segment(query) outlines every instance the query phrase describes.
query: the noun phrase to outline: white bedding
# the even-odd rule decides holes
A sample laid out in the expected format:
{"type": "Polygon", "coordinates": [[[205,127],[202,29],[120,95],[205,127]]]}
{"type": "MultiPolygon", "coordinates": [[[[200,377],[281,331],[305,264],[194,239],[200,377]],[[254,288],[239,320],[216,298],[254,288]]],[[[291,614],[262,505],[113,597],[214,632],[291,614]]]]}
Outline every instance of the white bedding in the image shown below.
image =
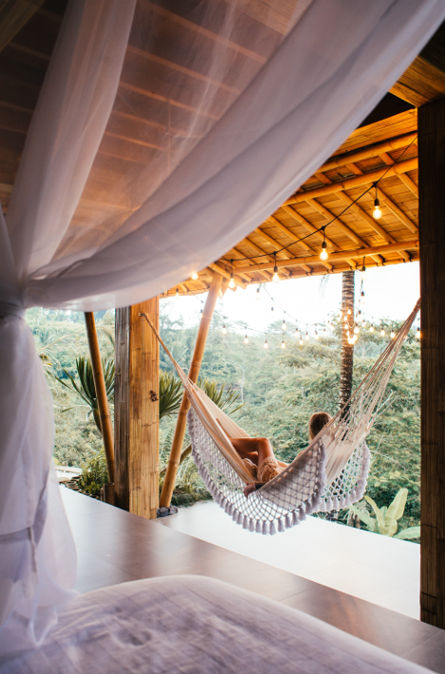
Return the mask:
{"type": "Polygon", "coordinates": [[[303,613],[214,579],[197,576],[174,576],[135,581],[102,589],[77,597],[68,607],[42,647],[21,654],[0,664],[1,674],[105,674],[129,672],[166,673],[232,673],[236,674],[285,673],[323,673],[360,674],[389,672],[405,674],[430,671],[388,653],[303,613]]]}

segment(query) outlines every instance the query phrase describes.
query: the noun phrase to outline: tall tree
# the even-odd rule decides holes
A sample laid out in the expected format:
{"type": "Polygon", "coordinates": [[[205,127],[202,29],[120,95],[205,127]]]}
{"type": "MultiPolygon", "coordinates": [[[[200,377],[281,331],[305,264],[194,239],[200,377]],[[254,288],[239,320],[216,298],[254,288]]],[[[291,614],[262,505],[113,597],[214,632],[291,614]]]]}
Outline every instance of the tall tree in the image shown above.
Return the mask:
{"type": "Polygon", "coordinates": [[[343,407],[347,402],[352,392],[353,370],[354,340],[354,301],[355,279],[355,272],[351,270],[342,273],[342,336],[341,359],[340,382],[340,397],[339,401],[340,407],[343,407]]]}

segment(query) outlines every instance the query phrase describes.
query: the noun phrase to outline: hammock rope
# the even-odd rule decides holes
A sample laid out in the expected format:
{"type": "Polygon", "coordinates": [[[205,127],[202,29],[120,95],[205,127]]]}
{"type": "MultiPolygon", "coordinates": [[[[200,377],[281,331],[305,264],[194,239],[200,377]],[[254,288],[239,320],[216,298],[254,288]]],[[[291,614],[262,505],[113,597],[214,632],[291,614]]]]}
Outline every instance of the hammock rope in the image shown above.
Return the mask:
{"type": "Polygon", "coordinates": [[[266,534],[273,534],[296,525],[309,514],[319,511],[326,512],[347,507],[362,498],[366,487],[370,463],[370,453],[365,441],[377,416],[387,404],[383,399],[395,361],[420,307],[420,299],[407,319],[343,407],[302,452],[276,477],[245,498],[243,491],[245,484],[256,481],[256,477],[233,447],[230,438],[248,437],[247,433],[226,414],[189,378],[176,361],[146,313],[139,314],[147,321],[177,371],[191,404],[188,414],[188,424],[192,445],[192,455],[207,488],[216,502],[239,524],[251,531],[266,534]]]}

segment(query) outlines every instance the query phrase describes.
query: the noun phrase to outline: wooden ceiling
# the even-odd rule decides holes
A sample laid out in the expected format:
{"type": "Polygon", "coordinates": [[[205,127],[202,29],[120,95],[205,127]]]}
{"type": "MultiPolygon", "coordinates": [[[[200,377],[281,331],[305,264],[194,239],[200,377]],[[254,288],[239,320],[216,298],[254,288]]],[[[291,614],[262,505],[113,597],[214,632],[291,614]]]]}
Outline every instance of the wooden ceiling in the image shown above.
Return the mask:
{"type": "MultiPolygon", "coordinates": [[[[199,293],[207,290],[216,272],[228,280],[232,274],[237,286],[270,281],[276,264],[280,279],[339,272],[349,269],[407,262],[418,259],[417,172],[417,106],[445,95],[445,29],[443,25],[392,89],[391,93],[318,171],[272,215],[254,231],[206,269],[200,271],[197,280],[188,279],[166,293],[199,293]],[[377,222],[372,216],[376,180],[383,215],[377,222]],[[319,259],[324,226],[329,258],[323,262],[319,259]]],[[[22,0],[3,0],[0,5],[0,199],[6,211],[29,124],[59,28],[65,5],[65,0],[28,1],[22,0]]],[[[183,3],[169,1],[162,10],[165,20],[174,22],[176,31],[183,26],[190,30],[190,21],[183,18],[183,3]]],[[[126,129],[125,142],[131,146],[131,130],[126,129]]],[[[159,8],[159,0],[147,1],[149,5],[159,8]]],[[[163,55],[163,67],[168,67],[168,55],[163,55]]],[[[249,12],[255,4],[248,2],[249,12]]],[[[280,30],[268,25],[267,30],[280,30]]],[[[155,130],[159,136],[159,123],[155,130]]]]}

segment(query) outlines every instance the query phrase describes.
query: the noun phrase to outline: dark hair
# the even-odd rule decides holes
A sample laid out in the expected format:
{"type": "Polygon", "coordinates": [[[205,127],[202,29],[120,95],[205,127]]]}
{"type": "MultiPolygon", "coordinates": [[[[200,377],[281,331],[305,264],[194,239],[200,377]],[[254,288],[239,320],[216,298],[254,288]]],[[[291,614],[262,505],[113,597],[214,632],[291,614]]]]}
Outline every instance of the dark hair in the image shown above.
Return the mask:
{"type": "Polygon", "coordinates": [[[325,425],[331,421],[332,417],[328,413],[324,412],[317,412],[311,415],[309,422],[309,434],[310,440],[314,439],[325,425]]]}

